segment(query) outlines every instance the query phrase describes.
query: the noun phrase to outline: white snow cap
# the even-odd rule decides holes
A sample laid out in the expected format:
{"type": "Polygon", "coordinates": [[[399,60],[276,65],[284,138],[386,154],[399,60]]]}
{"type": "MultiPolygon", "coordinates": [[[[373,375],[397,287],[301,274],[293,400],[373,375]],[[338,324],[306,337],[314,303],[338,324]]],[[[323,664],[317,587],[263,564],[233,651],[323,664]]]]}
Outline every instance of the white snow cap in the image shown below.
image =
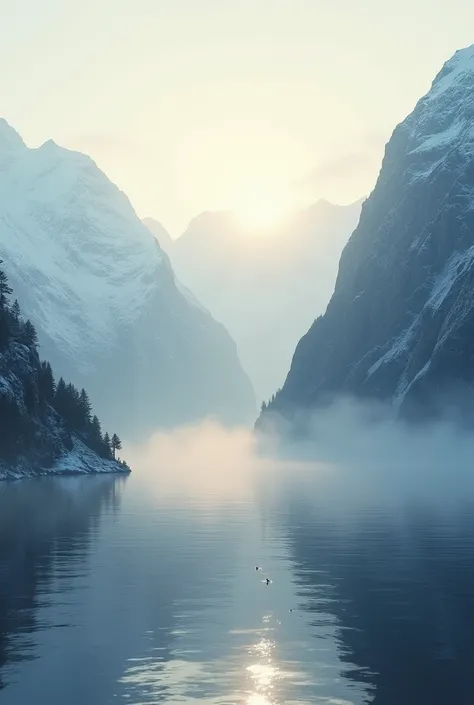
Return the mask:
{"type": "Polygon", "coordinates": [[[442,69],[436,77],[433,83],[429,96],[431,98],[435,98],[448,89],[456,82],[465,75],[474,74],[474,44],[464,49],[459,50],[445,63],[442,69]]]}
{"type": "Polygon", "coordinates": [[[25,148],[26,146],[20,135],[9,124],[4,118],[0,118],[0,149],[3,150],[13,151],[13,150],[25,148]]]}
{"type": "Polygon", "coordinates": [[[148,229],[141,223],[128,199],[106,176],[88,156],[59,147],[51,139],[36,149],[29,149],[15,130],[0,118],[0,240],[5,269],[16,291],[27,281],[28,294],[22,300],[23,313],[34,321],[40,332],[40,345],[46,340],[59,341],[64,355],[73,358],[78,369],[85,370],[93,356],[90,350],[102,350],[113,344],[117,321],[123,324],[136,320],[154,298],[165,276],[162,253],[148,229]]]}

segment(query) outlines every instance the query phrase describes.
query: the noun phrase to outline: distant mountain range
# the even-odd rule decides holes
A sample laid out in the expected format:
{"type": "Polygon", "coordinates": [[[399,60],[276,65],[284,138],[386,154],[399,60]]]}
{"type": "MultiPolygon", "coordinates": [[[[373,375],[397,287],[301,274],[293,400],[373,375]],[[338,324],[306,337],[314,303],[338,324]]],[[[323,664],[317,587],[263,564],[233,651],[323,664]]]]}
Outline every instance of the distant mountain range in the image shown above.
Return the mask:
{"type": "Polygon", "coordinates": [[[151,429],[193,422],[211,415],[226,424],[247,421],[255,414],[255,400],[250,381],[240,366],[235,344],[221,324],[176,280],[168,257],[137,216],[128,199],[87,156],[61,148],[51,140],[37,149],[29,149],[12,127],[0,119],[0,258],[26,317],[30,318],[38,330],[41,355],[50,360],[57,374],[90,391],[91,400],[105,423],[129,438],[144,435],[151,429]]]}
{"type": "Polygon", "coordinates": [[[335,290],[325,314],[316,321],[298,344],[286,382],[269,410],[289,416],[297,409],[312,407],[335,395],[347,394],[390,401],[404,416],[417,418],[447,413],[472,423],[474,414],[474,51],[473,47],[456,52],[437,75],[428,94],[419,101],[414,110],[395,130],[387,146],[380,175],[374,191],[363,207],[360,222],[342,254],[335,290]]]}
{"type": "Polygon", "coordinates": [[[206,212],[194,219],[181,237],[173,242],[159,222],[148,219],[144,222],[167,251],[178,277],[208,309],[215,318],[223,323],[236,341],[242,364],[249,375],[260,400],[267,398],[284,380],[297,341],[312,323],[316,315],[324,310],[333,288],[340,254],[359,218],[362,201],[346,206],[337,206],[322,200],[314,205],[292,214],[278,226],[261,231],[248,232],[240,224],[236,216],[228,212],[206,212]]]}

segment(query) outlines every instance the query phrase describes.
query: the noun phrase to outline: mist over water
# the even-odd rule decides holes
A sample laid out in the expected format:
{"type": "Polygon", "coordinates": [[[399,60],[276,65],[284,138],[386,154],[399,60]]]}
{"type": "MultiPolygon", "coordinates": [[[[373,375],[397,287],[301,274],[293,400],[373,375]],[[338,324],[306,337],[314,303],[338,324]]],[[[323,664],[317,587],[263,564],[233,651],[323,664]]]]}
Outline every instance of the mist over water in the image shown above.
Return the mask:
{"type": "Polygon", "coordinates": [[[159,493],[172,492],[192,498],[201,495],[218,499],[226,495],[234,498],[285,492],[287,487],[307,493],[315,500],[323,494],[334,499],[327,507],[336,512],[346,503],[395,505],[411,500],[431,501],[442,505],[462,499],[474,492],[474,433],[461,429],[449,420],[414,426],[395,420],[386,407],[344,400],[307,417],[305,437],[297,438],[255,433],[247,429],[228,430],[212,422],[177,429],[172,433],[156,433],[143,446],[127,446],[127,455],[138,470],[136,478],[146,482],[151,478],[159,482],[159,493]]]}
{"type": "Polygon", "coordinates": [[[366,408],[342,403],[312,417],[312,441],[285,443],[240,430],[229,431],[210,423],[153,436],[146,445],[126,448],[134,471],[131,477],[47,479],[0,485],[0,536],[16,536],[16,543],[0,540],[0,699],[3,704],[35,702],[38,691],[47,703],[150,703],[169,702],[258,705],[375,703],[379,705],[471,703],[469,671],[474,651],[474,440],[447,423],[412,430],[366,408]]]}

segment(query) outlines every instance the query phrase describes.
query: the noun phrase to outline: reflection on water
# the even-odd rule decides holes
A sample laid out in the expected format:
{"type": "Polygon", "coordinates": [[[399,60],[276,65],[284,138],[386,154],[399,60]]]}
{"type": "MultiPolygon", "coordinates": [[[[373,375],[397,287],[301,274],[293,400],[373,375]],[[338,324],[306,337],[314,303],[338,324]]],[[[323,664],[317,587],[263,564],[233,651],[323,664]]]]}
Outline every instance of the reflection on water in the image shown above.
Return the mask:
{"type": "MultiPolygon", "coordinates": [[[[275,702],[272,696],[277,684],[277,680],[280,676],[278,668],[274,663],[272,658],[275,647],[275,642],[267,636],[262,636],[249,650],[249,654],[256,659],[254,663],[246,668],[252,681],[250,689],[252,692],[248,700],[249,705],[269,705],[275,702]]],[[[270,622],[270,616],[265,616],[262,621],[266,624],[270,622]]],[[[270,627],[265,627],[264,632],[270,632],[270,627]]]]}
{"type": "MultiPolygon", "coordinates": [[[[5,671],[2,667],[39,657],[35,634],[40,630],[63,626],[58,619],[50,622],[39,608],[51,600],[51,592],[67,593],[72,579],[80,581],[85,566],[90,545],[98,531],[101,511],[105,508],[112,514],[118,509],[121,481],[107,477],[95,478],[93,482],[78,477],[66,480],[58,479],[53,480],[45,479],[21,483],[0,483],[0,689],[5,686],[5,671]]],[[[60,602],[57,604],[57,615],[61,612],[60,602]]]]}
{"type": "MultiPolygon", "coordinates": [[[[288,526],[295,558],[294,571],[303,595],[316,595],[318,585],[337,621],[341,661],[361,666],[356,677],[374,685],[374,702],[386,705],[430,703],[472,703],[470,675],[474,653],[474,536],[473,505],[448,518],[419,506],[403,519],[374,511],[363,516],[354,516],[351,526],[341,531],[314,519],[313,509],[308,513],[298,510],[298,526],[288,526]]],[[[309,598],[306,609],[317,614],[320,607],[309,598]]],[[[355,677],[350,665],[342,670],[346,679],[355,677]]]]}
{"type": "Polygon", "coordinates": [[[162,486],[146,474],[123,478],[108,477],[55,479],[0,485],[0,700],[7,705],[42,702],[52,705],[95,703],[207,703],[217,705],[281,705],[314,704],[438,705],[471,703],[470,671],[474,649],[474,507],[467,490],[446,502],[446,495],[414,500],[375,491],[362,502],[348,482],[343,487],[332,481],[317,485],[292,473],[282,485],[257,484],[249,491],[219,495],[215,487],[187,497],[181,488],[162,486]]]}

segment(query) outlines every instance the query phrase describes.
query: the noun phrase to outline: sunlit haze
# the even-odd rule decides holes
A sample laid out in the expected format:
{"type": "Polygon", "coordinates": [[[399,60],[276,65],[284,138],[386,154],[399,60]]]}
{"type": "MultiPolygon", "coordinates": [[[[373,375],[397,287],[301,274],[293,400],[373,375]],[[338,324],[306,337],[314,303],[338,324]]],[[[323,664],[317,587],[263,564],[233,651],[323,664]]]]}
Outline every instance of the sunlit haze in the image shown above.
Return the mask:
{"type": "Polygon", "coordinates": [[[244,233],[254,234],[265,237],[274,233],[276,231],[271,227],[276,225],[283,220],[285,216],[291,208],[291,204],[274,194],[256,191],[242,198],[242,202],[236,202],[234,208],[239,224],[242,228],[244,233]]]}
{"type": "Polygon", "coordinates": [[[381,0],[25,0],[2,4],[0,110],[0,705],[158,705],[470,705],[474,638],[474,176],[474,1],[381,0]]]}
{"type": "Polygon", "coordinates": [[[338,203],[349,203],[371,190],[379,168],[384,144],[395,126],[429,87],[434,74],[455,50],[472,42],[474,6],[467,0],[435,8],[429,0],[401,0],[390,7],[375,0],[328,2],[321,0],[245,0],[241,2],[137,0],[134,4],[124,0],[47,0],[43,3],[27,2],[9,8],[2,29],[0,52],[6,70],[1,78],[2,114],[33,147],[51,138],[65,146],[90,153],[106,173],[129,195],[140,216],[156,216],[176,237],[191,218],[203,210],[234,209],[257,224],[277,216],[267,205],[268,198],[282,210],[323,197],[338,203]],[[246,206],[247,193],[262,195],[262,206],[246,206]]]}

